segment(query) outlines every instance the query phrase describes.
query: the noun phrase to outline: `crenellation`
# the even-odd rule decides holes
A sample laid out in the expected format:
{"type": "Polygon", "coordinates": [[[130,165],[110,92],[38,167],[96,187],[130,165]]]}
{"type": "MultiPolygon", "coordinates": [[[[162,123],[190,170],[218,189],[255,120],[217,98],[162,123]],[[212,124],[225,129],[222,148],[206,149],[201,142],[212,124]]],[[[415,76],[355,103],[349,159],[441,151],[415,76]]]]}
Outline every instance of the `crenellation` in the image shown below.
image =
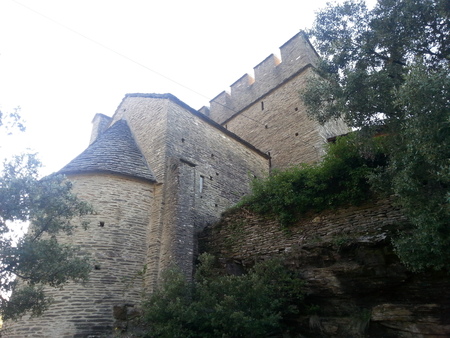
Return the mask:
{"type": "Polygon", "coordinates": [[[272,78],[271,74],[276,70],[278,65],[280,65],[281,60],[276,56],[272,54],[265,59],[253,68],[254,69],[255,81],[263,81],[267,78],[272,78]]]}
{"type": "Polygon", "coordinates": [[[313,66],[317,64],[318,56],[316,52],[305,36],[303,32],[300,32],[280,47],[281,60],[273,54],[270,55],[254,67],[254,77],[248,74],[245,74],[230,86],[231,90],[230,96],[225,102],[222,97],[223,92],[210,101],[210,108],[208,116],[217,122],[222,123],[263,97],[276,87],[281,85],[309,65],[313,66]]]}
{"type": "Polygon", "coordinates": [[[298,34],[293,37],[283,44],[280,48],[280,53],[282,62],[286,72],[288,71],[288,69],[292,72],[293,70],[302,68],[308,64],[312,64],[315,65],[318,60],[318,56],[314,49],[308,40],[303,32],[299,32],[298,34]]]}
{"type": "Polygon", "coordinates": [[[231,92],[230,96],[233,97],[238,96],[250,87],[254,82],[255,81],[253,77],[248,74],[244,74],[243,76],[236,81],[230,86],[231,92]]]}
{"type": "Polygon", "coordinates": [[[209,107],[205,106],[204,106],[200,108],[199,111],[199,112],[208,117],[210,117],[210,111],[209,107]]]}

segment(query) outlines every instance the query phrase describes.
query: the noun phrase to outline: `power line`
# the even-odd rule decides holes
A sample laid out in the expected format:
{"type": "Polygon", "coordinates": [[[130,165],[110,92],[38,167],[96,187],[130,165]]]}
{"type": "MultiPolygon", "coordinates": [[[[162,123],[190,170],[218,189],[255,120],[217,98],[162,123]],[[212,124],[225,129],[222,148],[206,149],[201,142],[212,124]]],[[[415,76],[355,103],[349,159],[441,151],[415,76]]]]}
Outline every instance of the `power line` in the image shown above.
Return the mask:
{"type": "MultiPolygon", "coordinates": [[[[210,102],[213,102],[231,111],[236,114],[240,112],[234,110],[234,109],[214,100],[210,100],[207,96],[179,82],[174,80],[155,70],[131,58],[124,54],[119,52],[104,44],[87,36],[72,28],[38,11],[15,0],[10,0],[13,2],[42,17],[63,28],[111,52],[123,58],[128,61],[133,63],[163,78],[202,97],[206,99],[210,102]]],[[[240,115],[262,126],[266,125],[257,120],[245,115],[240,113],[240,115]]]]}
{"type": "Polygon", "coordinates": [[[184,85],[145,65],[131,58],[126,55],[115,50],[87,36],[68,26],[63,24],[56,20],[42,13],[19,2],[15,0],[10,0],[15,3],[40,16],[50,21],[59,26],[64,28],[81,37],[121,57],[147,70],[152,72],[157,75],[171,82],[192,92],[204,98],[209,99],[208,97],[200,93],[189,87],[184,85]]]}

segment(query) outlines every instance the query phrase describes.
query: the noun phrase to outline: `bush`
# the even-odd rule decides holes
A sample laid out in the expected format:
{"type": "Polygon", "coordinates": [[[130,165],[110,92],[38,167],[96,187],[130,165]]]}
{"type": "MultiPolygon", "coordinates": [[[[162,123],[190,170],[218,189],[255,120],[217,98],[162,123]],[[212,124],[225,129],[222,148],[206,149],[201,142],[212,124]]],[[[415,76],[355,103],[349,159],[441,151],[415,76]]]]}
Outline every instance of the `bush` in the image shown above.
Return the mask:
{"type": "Polygon", "coordinates": [[[188,282],[181,273],[173,269],[165,272],[161,287],[151,295],[145,305],[143,319],[149,329],[146,337],[205,337],[260,337],[281,333],[283,329],[283,318],[299,311],[299,304],[303,296],[302,290],[303,282],[276,261],[270,261],[257,264],[246,274],[239,276],[224,275],[214,270],[214,257],[205,254],[200,257],[201,263],[197,271],[194,282],[188,282]]]}
{"type": "Polygon", "coordinates": [[[385,165],[386,161],[382,151],[382,138],[373,141],[372,145],[361,146],[356,135],[350,135],[338,138],[334,144],[330,144],[327,153],[320,164],[312,165],[304,165],[281,171],[274,171],[267,179],[255,179],[252,184],[252,190],[251,194],[243,198],[238,206],[244,206],[260,214],[275,215],[284,227],[296,221],[298,217],[308,212],[316,212],[345,205],[356,205],[365,201],[372,197],[368,177],[377,167],[385,165]]]}

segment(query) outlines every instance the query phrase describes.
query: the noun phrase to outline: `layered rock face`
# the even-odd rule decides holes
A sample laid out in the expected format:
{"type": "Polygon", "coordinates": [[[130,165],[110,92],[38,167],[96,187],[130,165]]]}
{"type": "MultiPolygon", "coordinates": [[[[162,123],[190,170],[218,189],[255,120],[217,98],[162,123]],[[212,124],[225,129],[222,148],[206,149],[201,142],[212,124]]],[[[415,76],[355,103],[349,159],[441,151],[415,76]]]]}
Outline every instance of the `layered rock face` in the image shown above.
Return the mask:
{"type": "Polygon", "coordinates": [[[230,272],[251,266],[257,260],[281,256],[286,264],[294,268],[307,283],[305,301],[312,310],[309,314],[294,319],[299,332],[305,337],[450,337],[450,276],[434,272],[422,273],[411,273],[399,260],[392,249],[391,240],[399,228],[407,227],[407,222],[403,215],[386,200],[369,205],[348,208],[306,217],[289,230],[283,230],[275,220],[264,218],[243,210],[226,215],[220,223],[203,234],[201,241],[203,249],[216,254],[230,272]]]}

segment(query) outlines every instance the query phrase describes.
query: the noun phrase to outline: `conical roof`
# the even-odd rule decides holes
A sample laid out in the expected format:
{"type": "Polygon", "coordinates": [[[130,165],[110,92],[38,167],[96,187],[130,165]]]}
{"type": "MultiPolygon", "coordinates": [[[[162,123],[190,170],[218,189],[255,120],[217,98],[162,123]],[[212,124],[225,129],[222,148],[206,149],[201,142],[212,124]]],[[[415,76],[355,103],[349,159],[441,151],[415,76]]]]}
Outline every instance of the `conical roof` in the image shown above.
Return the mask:
{"type": "Polygon", "coordinates": [[[87,149],[60,170],[59,173],[66,174],[97,172],[102,172],[113,173],[145,179],[151,181],[156,182],[155,177],[138,147],[125,120],[119,120],[98,137],[87,149]]]}

